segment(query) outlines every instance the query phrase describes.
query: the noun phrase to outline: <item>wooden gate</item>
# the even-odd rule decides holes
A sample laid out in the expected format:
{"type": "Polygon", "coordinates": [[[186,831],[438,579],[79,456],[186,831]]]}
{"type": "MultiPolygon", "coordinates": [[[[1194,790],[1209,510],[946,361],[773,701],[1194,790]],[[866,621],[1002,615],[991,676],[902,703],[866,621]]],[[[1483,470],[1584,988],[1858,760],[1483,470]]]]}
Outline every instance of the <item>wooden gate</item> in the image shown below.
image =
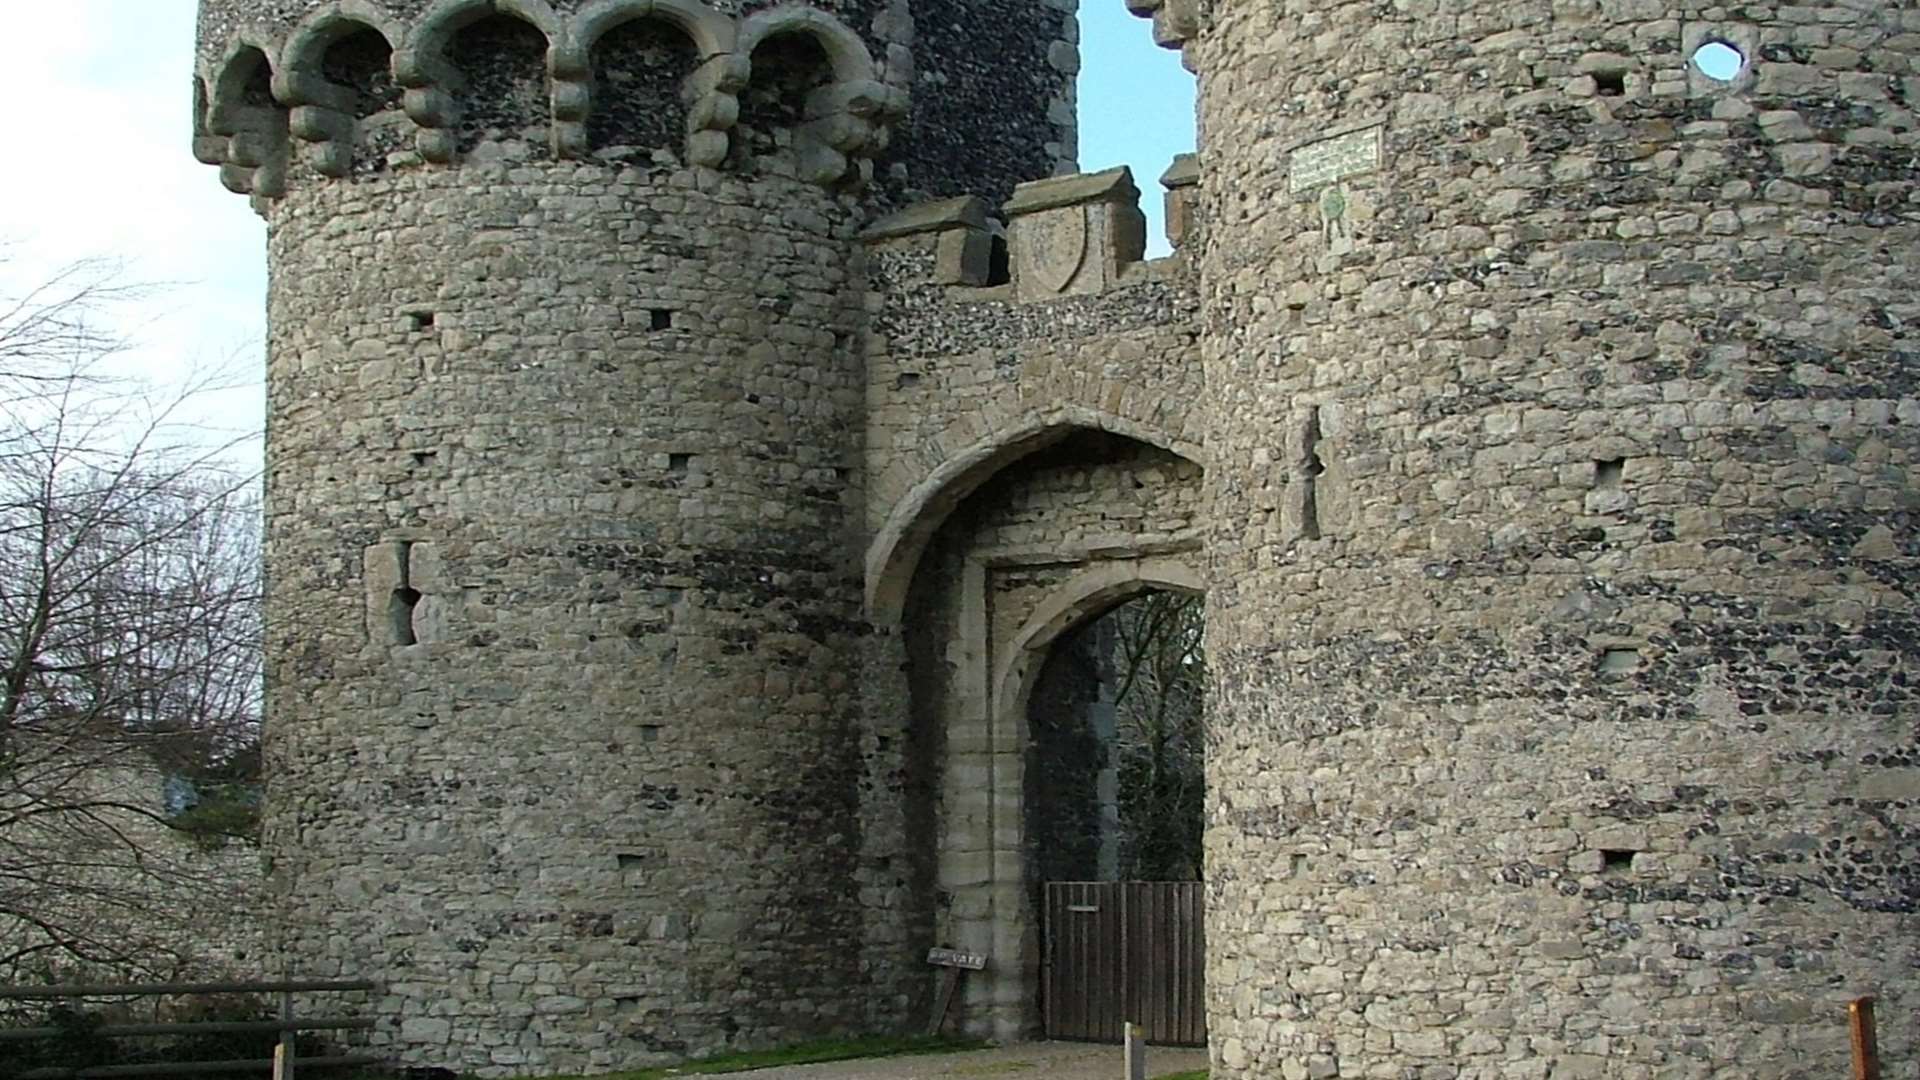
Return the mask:
{"type": "Polygon", "coordinates": [[[1148,1042],[1166,1045],[1205,1046],[1203,884],[1196,882],[1160,883],[1067,882],[1046,885],[1041,1007],[1048,1038],[1108,1042],[1122,1042],[1127,1021],[1142,1025],[1148,1042]]]}

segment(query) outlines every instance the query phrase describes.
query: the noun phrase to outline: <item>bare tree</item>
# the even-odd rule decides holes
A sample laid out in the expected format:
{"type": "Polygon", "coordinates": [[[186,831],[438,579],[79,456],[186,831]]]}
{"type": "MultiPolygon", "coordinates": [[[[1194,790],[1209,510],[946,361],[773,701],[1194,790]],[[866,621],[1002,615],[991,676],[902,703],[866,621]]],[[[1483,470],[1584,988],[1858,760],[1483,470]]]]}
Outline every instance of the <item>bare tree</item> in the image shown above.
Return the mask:
{"type": "Polygon", "coordinates": [[[135,295],[107,266],[79,263],[20,297],[0,297],[0,983],[32,973],[75,969],[164,974],[181,970],[189,923],[204,916],[205,868],[162,799],[162,776],[214,776],[247,756],[258,734],[260,630],[255,483],[220,466],[228,447],[200,445],[174,418],[193,389],[157,400],[107,368],[121,342],[99,326],[110,307],[135,295]]]}
{"type": "Polygon", "coordinates": [[[1117,676],[1114,763],[1118,776],[1123,876],[1140,880],[1194,880],[1201,875],[1204,785],[1203,707],[1206,672],[1204,650],[1204,603],[1200,596],[1154,591],[1115,610],[1113,614],[1117,676]]]}

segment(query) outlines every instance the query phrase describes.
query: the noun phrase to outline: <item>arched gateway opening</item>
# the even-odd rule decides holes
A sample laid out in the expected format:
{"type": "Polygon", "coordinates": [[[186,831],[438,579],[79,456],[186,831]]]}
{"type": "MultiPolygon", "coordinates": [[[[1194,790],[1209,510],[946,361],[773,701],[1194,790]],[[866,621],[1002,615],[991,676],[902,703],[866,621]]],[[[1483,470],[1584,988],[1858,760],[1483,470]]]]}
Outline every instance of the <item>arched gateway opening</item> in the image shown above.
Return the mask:
{"type": "Polygon", "coordinates": [[[1146,591],[1122,600],[1054,637],[1033,669],[1025,709],[1029,732],[1024,797],[1026,872],[1031,906],[1041,925],[1039,1000],[1044,1032],[1049,1038],[1119,1041],[1128,1022],[1140,1024],[1149,1042],[1204,1046],[1202,899],[1204,796],[1204,609],[1201,594],[1141,579],[1146,591]]]}
{"type": "Polygon", "coordinates": [[[1055,942],[1046,937],[1049,882],[1197,877],[1198,724],[1154,736],[1154,721],[1199,704],[1201,646],[1195,517],[1201,497],[1201,466],[1168,449],[1112,432],[1077,427],[1051,433],[1026,455],[994,460],[985,475],[961,478],[968,490],[934,526],[906,591],[899,626],[910,700],[906,828],[924,945],[986,955],[988,968],[967,978],[953,1010],[964,1030],[1004,1040],[1049,1034],[1096,1039],[1119,1035],[1121,1001],[1086,1003],[1107,1012],[1096,1026],[1049,1032],[1047,1010],[1055,942]],[[1196,813],[1191,819],[1159,821],[1149,805],[1186,799],[1196,813]],[[1178,835],[1194,839],[1188,855],[1161,850],[1178,835]],[[1179,642],[1169,619],[1181,617],[1192,640],[1179,642]],[[1169,656],[1149,655],[1156,642],[1169,656]]]}
{"type": "Polygon", "coordinates": [[[1034,673],[1026,707],[1029,735],[1025,804],[1030,880],[1038,898],[1045,883],[1068,881],[1188,882],[1201,880],[1204,779],[1203,715],[1205,668],[1203,599],[1198,593],[1152,588],[1057,636],[1034,673]]]}

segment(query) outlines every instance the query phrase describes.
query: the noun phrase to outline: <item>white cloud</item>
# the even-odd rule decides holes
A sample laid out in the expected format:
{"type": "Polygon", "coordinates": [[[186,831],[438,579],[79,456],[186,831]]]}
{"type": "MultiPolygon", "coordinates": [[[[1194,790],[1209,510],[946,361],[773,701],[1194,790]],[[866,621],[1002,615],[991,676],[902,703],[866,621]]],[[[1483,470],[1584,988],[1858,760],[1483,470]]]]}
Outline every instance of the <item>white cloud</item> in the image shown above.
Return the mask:
{"type": "MultiPolygon", "coordinates": [[[[126,369],[165,382],[240,354],[257,379],[264,336],[264,227],[243,198],[224,191],[215,172],[191,157],[195,0],[67,0],[57,5],[26,5],[10,15],[0,63],[0,100],[8,100],[7,141],[16,152],[0,171],[0,237],[12,241],[0,279],[15,289],[79,258],[101,257],[125,260],[129,279],[162,284],[149,301],[127,309],[122,329],[137,345],[121,362],[126,369]]],[[[255,389],[209,402],[225,426],[259,426],[260,394],[255,389]]]]}

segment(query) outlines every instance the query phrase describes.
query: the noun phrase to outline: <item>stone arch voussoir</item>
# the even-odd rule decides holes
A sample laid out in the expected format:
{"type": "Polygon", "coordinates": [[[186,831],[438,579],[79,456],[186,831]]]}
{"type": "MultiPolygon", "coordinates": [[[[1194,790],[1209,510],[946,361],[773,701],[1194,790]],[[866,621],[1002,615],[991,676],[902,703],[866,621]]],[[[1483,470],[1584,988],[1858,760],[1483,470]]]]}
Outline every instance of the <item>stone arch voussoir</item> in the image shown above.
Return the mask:
{"type": "Polygon", "coordinates": [[[1038,671],[1049,649],[1062,635],[1142,593],[1161,590],[1200,595],[1207,590],[1203,573],[1187,561],[1174,555],[1108,560],[1075,576],[1045,598],[1010,641],[995,665],[992,686],[995,715],[1012,725],[1013,745],[1025,745],[1027,707],[1038,671]]]}
{"type": "Polygon", "coordinates": [[[654,19],[677,27],[693,41],[703,60],[736,51],[737,36],[735,22],[697,0],[597,0],[581,9],[569,28],[567,44],[584,60],[602,36],[627,23],[643,19],[654,19]]]}
{"type": "Polygon", "coordinates": [[[398,50],[405,37],[405,29],[369,0],[337,0],[306,16],[287,39],[274,83],[276,97],[291,107],[290,134],[309,144],[308,160],[319,174],[340,178],[351,172],[356,125],[352,92],[331,82],[324,73],[324,61],[329,48],[358,31],[369,30],[379,35],[391,50],[398,50]]]}
{"type": "Polygon", "coordinates": [[[1205,465],[1202,447],[1161,422],[1158,416],[1130,416],[1073,404],[1006,415],[995,421],[970,416],[961,418],[933,440],[939,460],[893,504],[868,549],[865,563],[867,614],[876,628],[897,628],[914,571],[930,539],[958,505],[1006,466],[1079,430],[1099,430],[1130,438],[1205,465]]]}
{"type": "Polygon", "coordinates": [[[738,93],[750,78],[747,60],[738,51],[738,24],[698,0],[597,0],[581,10],[552,50],[550,67],[554,85],[555,153],[563,157],[587,157],[592,151],[586,124],[593,102],[593,48],[607,33],[638,20],[656,20],[676,28],[690,39],[701,61],[681,90],[688,104],[687,157],[694,164],[717,168],[725,159],[730,143],[729,132],[739,119],[738,93]]]}
{"type": "Polygon", "coordinates": [[[249,67],[255,54],[266,68],[270,93],[282,65],[280,45],[268,34],[256,28],[242,28],[234,33],[206,76],[205,142],[200,143],[200,158],[220,166],[222,183],[231,191],[261,199],[275,199],[285,194],[289,159],[288,110],[277,100],[264,104],[246,101],[247,89],[255,72],[249,67]],[[224,140],[224,148],[214,140],[224,140]]]}
{"type": "MultiPolygon", "coordinates": [[[[492,15],[503,15],[519,19],[537,29],[547,41],[546,62],[550,72],[567,38],[563,22],[545,0],[439,0],[414,27],[403,47],[394,52],[394,76],[405,89],[404,108],[419,127],[418,146],[423,158],[438,164],[451,164],[457,153],[457,139],[453,130],[459,119],[455,93],[464,87],[464,77],[445,56],[447,47],[461,30],[492,15]]],[[[549,94],[558,96],[550,78],[549,94]]],[[[554,138],[558,142],[560,124],[556,124],[554,138]]]]}
{"type": "Polygon", "coordinates": [[[833,65],[835,81],[843,83],[875,79],[875,67],[870,53],[860,37],[833,16],[812,7],[790,4],[767,9],[750,16],[739,26],[738,52],[748,56],[768,38],[785,34],[800,33],[812,37],[819,43],[833,65]]]}
{"type": "Polygon", "coordinates": [[[811,92],[804,103],[805,121],[796,133],[801,155],[803,179],[822,185],[862,186],[871,179],[874,160],[890,142],[892,124],[906,115],[909,100],[905,88],[883,82],[871,53],[860,37],[835,17],[811,7],[789,4],[754,13],[740,24],[737,53],[749,63],[757,46],[771,38],[792,33],[807,36],[819,44],[831,64],[833,81],[811,92]]]}

